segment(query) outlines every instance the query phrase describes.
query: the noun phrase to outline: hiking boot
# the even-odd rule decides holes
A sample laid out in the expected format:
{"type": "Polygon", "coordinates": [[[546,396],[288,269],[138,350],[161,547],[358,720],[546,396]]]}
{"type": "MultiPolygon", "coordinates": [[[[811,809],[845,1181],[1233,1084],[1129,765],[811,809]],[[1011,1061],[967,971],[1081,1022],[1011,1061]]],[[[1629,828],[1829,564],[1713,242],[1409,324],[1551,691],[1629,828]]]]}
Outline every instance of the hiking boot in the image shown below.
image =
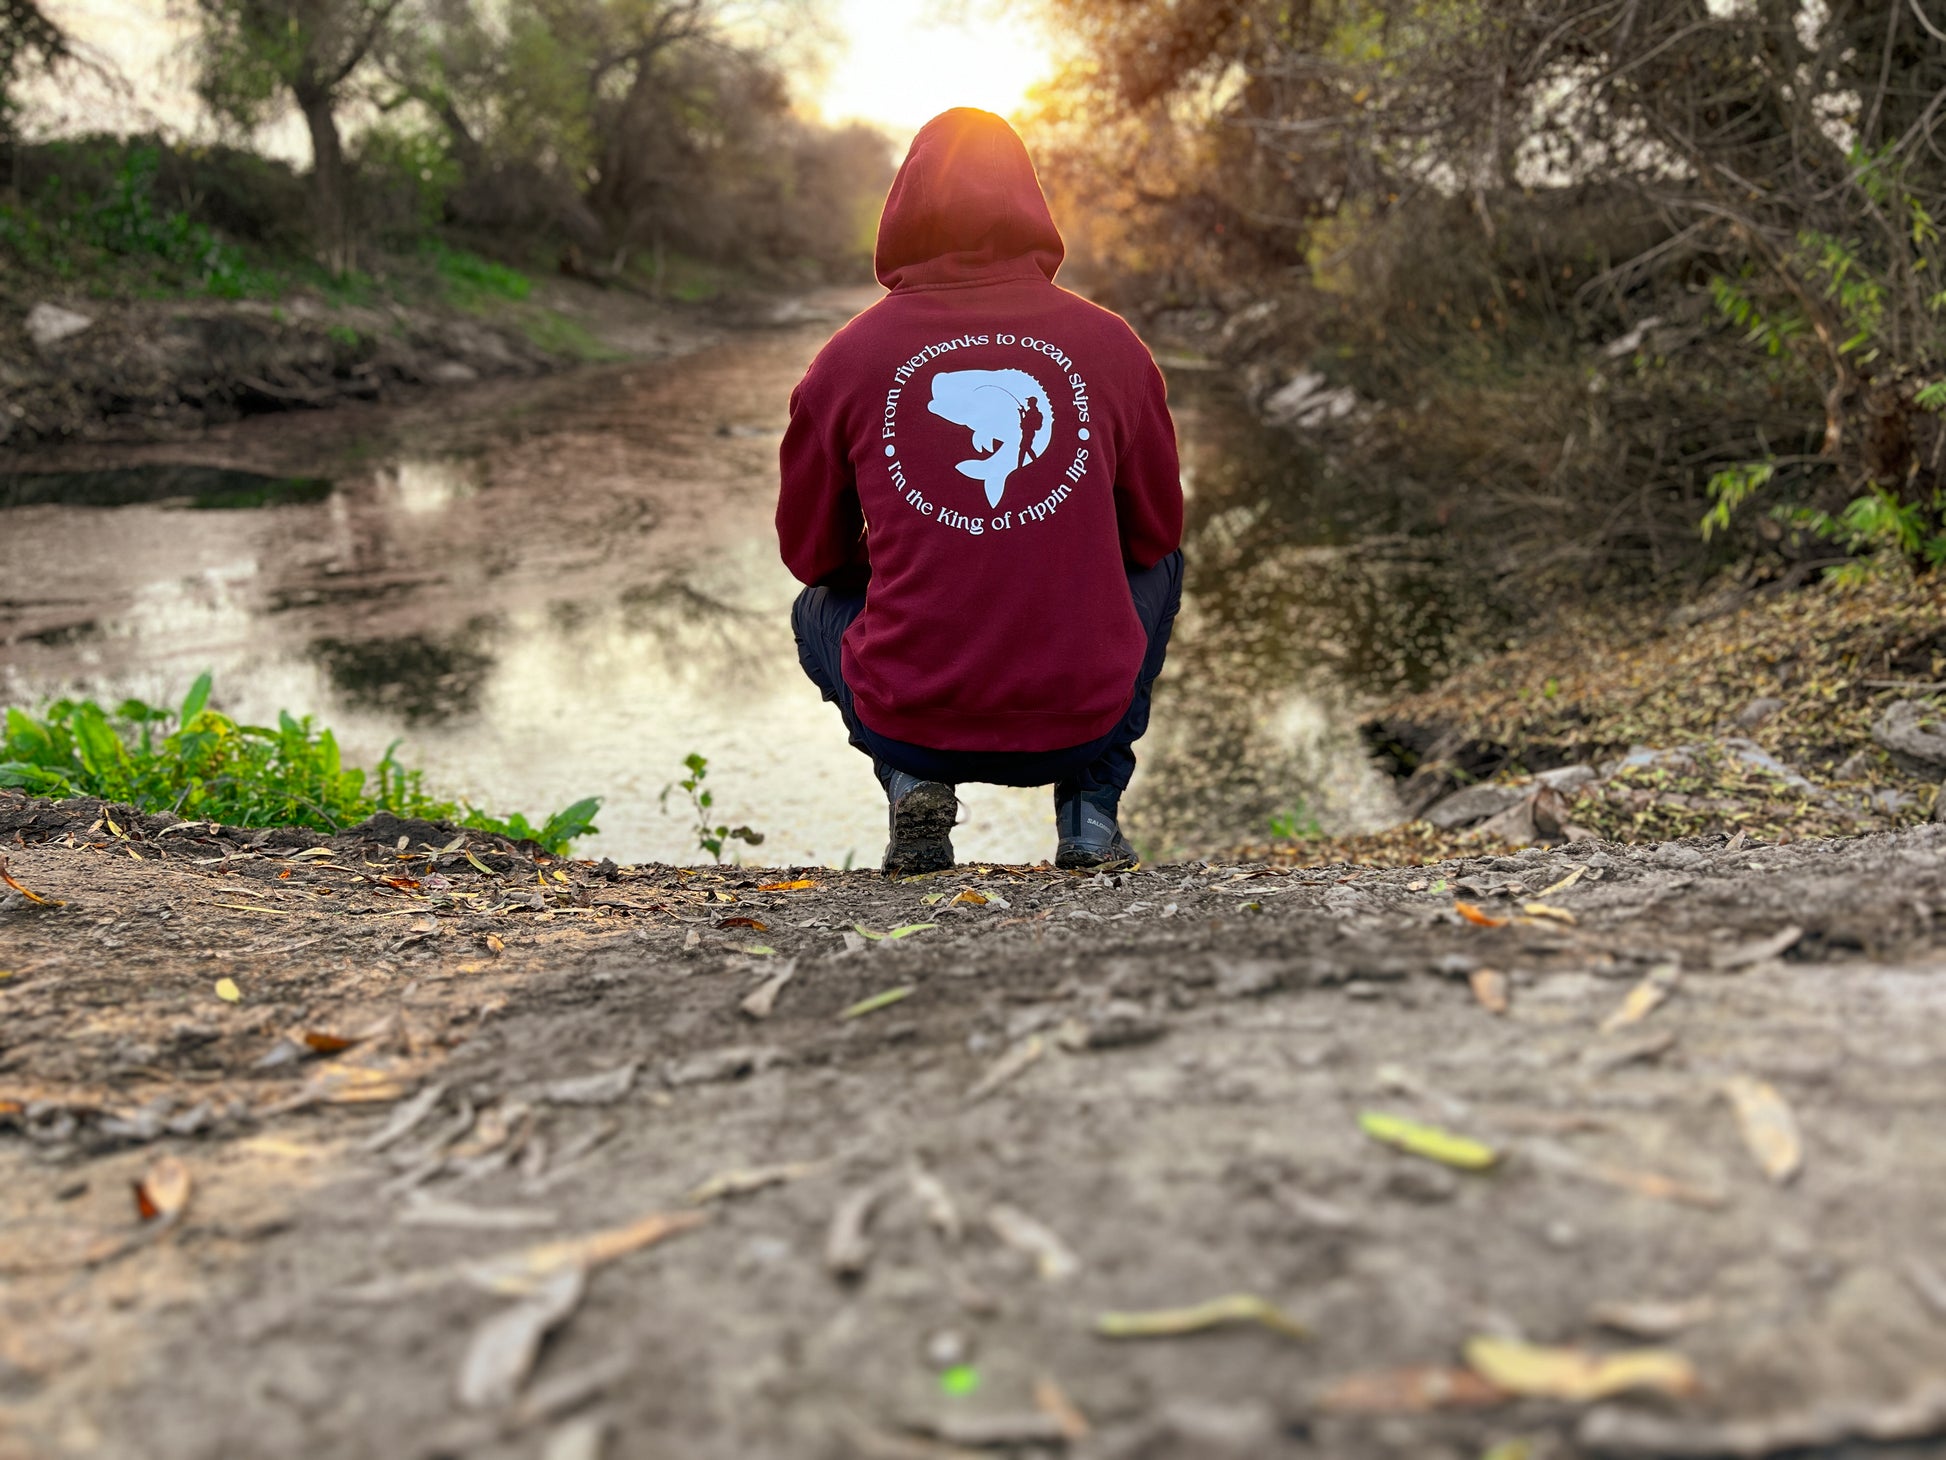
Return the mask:
{"type": "Polygon", "coordinates": [[[1055,861],[1056,868],[1075,869],[1130,866],[1138,860],[1135,849],[1121,834],[1115,817],[1084,800],[1078,799],[1057,805],[1057,831],[1059,839],[1055,861]]]}
{"type": "Polygon", "coordinates": [[[923,780],[895,771],[888,786],[890,837],[882,868],[887,875],[908,876],[950,869],[955,863],[950,836],[959,811],[954,787],[943,783],[923,780]]]}

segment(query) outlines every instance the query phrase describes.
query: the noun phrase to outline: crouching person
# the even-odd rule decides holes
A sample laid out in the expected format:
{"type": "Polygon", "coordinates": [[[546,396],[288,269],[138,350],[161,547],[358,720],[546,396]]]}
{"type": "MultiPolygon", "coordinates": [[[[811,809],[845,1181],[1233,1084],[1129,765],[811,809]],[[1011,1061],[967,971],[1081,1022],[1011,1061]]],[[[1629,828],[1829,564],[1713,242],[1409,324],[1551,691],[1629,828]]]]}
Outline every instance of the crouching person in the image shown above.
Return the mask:
{"type": "Polygon", "coordinates": [[[885,871],[905,875],[950,867],[960,783],[1054,787],[1058,867],[1097,867],[1134,861],[1117,819],[1182,594],[1182,498],[1175,435],[1160,374],[1147,350],[1124,321],[1053,284],[1064,250],[1022,142],[1000,118],[956,109],[920,131],[892,187],[879,228],[875,270],[890,293],[836,334],[793,392],[782,452],[777,528],[784,562],[806,587],[792,613],[802,667],[841,713],[852,744],[870,757],[891,808],[885,871]]]}

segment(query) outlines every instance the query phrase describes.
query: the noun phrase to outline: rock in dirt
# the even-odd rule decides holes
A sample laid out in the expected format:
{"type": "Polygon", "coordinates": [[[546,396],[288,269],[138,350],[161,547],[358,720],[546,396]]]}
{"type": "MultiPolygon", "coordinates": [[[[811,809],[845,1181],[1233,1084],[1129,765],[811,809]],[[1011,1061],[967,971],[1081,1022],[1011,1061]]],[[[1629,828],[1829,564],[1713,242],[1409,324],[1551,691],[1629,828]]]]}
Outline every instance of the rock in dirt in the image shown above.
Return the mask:
{"type": "Polygon", "coordinates": [[[1475,832],[1483,838],[1494,838],[1514,845],[1525,846],[1538,841],[1552,841],[1575,836],[1569,825],[1567,801],[1560,791],[1548,785],[1542,786],[1477,826],[1475,832]]]}
{"type": "Polygon", "coordinates": [[[1451,830],[1473,825],[1502,813],[1527,798],[1529,792],[1524,788],[1488,783],[1481,783],[1463,789],[1438,801],[1422,813],[1420,819],[1442,829],[1451,830]]]}
{"type": "Polygon", "coordinates": [[[30,309],[25,320],[25,328],[36,347],[42,349],[88,330],[95,323],[92,317],[51,303],[41,302],[30,309]]]}
{"type": "Polygon", "coordinates": [[[1599,779],[1598,773],[1592,766],[1585,764],[1576,764],[1541,772],[1533,778],[1543,785],[1564,793],[1578,789],[1599,779]]]}
{"type": "Polygon", "coordinates": [[[1872,730],[1872,739],[1888,752],[1901,768],[1915,773],[1937,775],[1946,771],[1946,721],[1933,706],[1913,700],[1898,700],[1887,706],[1872,730]]]}

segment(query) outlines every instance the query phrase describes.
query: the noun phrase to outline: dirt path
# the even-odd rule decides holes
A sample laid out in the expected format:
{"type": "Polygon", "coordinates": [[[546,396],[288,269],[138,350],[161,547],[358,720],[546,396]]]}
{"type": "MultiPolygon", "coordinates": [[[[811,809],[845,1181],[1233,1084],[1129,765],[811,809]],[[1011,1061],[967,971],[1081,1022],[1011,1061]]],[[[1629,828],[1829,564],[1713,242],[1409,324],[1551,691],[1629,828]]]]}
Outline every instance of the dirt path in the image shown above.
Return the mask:
{"type": "Polygon", "coordinates": [[[0,1455],[857,1457],[1391,1455],[1421,1457],[1819,1453],[1927,1453],[1946,1428],[1946,1142],[1946,986],[1934,913],[1946,898],[1946,827],[1792,846],[1594,845],[1391,872],[1186,865],[1101,877],[991,866],[890,885],[873,874],[548,864],[411,825],[330,843],[227,833],[0,795],[0,834],[16,881],[52,902],[0,904],[0,1455]],[[1481,1335],[1610,1353],[1649,1342],[1688,1361],[1654,1369],[1664,1388],[1588,1402],[1511,1397],[1461,1364],[1481,1335]],[[1182,1307],[1232,1293],[1273,1300],[1312,1337],[1247,1323],[1191,1336],[1112,1340],[1093,1331],[1102,1312],[1182,1307]],[[1802,1171],[1774,1182],[1743,1143],[1725,1083],[1762,1080],[1795,1118],[1802,1171]],[[1477,1173],[1391,1150],[1360,1132],[1361,1111],[1413,1117],[1491,1144],[1498,1162],[1477,1173]],[[1633,1022],[1603,1029],[1644,981],[1667,997],[1633,1022]],[[130,1195],[142,1180],[165,1213],[144,1227],[130,1195]],[[189,1175],[188,1205],[174,1218],[168,1156],[189,1175]],[[530,1373],[521,1342],[553,1326],[530,1373]]]}

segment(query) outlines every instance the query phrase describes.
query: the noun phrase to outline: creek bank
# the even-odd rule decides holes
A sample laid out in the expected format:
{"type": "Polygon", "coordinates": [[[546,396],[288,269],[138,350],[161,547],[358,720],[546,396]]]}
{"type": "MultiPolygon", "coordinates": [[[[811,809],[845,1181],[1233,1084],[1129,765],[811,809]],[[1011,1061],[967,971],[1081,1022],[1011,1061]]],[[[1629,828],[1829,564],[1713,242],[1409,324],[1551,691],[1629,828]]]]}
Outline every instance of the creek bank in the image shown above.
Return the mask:
{"type": "Polygon", "coordinates": [[[0,291],[0,453],[13,453],[12,470],[26,469],[32,450],[59,443],[152,441],[186,437],[248,415],[318,410],[353,402],[393,401],[426,388],[538,377],[593,360],[660,360],[693,353],[735,328],[796,323],[798,300],[750,295],[694,305],[658,301],[565,277],[538,281],[530,297],[470,307],[434,299],[334,300],[303,291],[276,302],[198,297],[160,300],[10,300],[0,291]]]}
{"type": "Polygon", "coordinates": [[[509,852],[506,870],[479,870],[441,827],[335,842],[162,825],[105,807],[0,796],[10,875],[46,902],[0,893],[1,1432],[21,1455],[89,1449],[198,1460],[226,1453],[525,1455],[591,1426],[623,1454],[673,1448],[698,1460],[961,1453],[1110,1460],[1159,1455],[1475,1457],[1514,1438],[1571,1457],[1719,1453],[1725,1435],[1770,1436],[1738,1454],[1784,1452],[1809,1424],[1924,1443],[1943,1423],[1920,1397],[1946,1362],[1946,1311],[1929,1254],[1946,1154],[1928,1135],[1946,1058],[1940,995],[1946,827],[1780,846],[1702,836],[1660,850],[1591,842],[1393,872],[1198,863],[1101,876],[986,865],[904,882],[828,869],[619,866],[509,852]],[[1650,1344],[1678,1354],[1699,1383],[1594,1402],[1519,1398],[1479,1382],[1464,1356],[1482,1333],[1602,1353],[1650,1344]],[[1133,1341],[1099,1337],[1101,1314],[1168,1309],[1247,1291],[1310,1331],[1304,1341],[1261,1327],[1133,1341]],[[1494,1165],[1466,1172],[1384,1147],[1359,1130],[1366,1111],[1436,1124],[1487,1144],[1494,1165]],[[1725,1090],[1757,1082],[1792,1121],[1798,1163],[1780,1184],[1746,1148],[1725,1090]],[[530,1320],[554,1332],[481,1397],[487,1335],[530,1320]],[[132,1182],[188,1198],[145,1229],[128,1196],[132,1182]]]}
{"type": "Polygon", "coordinates": [[[1768,840],[1848,835],[1920,824],[1935,816],[1946,771],[1946,588],[1936,580],[1888,573],[1861,586],[1732,586],[1681,608],[1590,606],[1560,613],[1514,647],[1462,667],[1430,689],[1374,707],[1362,727],[1367,746],[1394,781],[1404,822],[1377,835],[1251,847],[1249,851],[1281,861],[1329,858],[1397,865],[1468,852],[1481,844],[1527,845],[1589,836],[1633,844],[1739,831],[1768,840]]]}

